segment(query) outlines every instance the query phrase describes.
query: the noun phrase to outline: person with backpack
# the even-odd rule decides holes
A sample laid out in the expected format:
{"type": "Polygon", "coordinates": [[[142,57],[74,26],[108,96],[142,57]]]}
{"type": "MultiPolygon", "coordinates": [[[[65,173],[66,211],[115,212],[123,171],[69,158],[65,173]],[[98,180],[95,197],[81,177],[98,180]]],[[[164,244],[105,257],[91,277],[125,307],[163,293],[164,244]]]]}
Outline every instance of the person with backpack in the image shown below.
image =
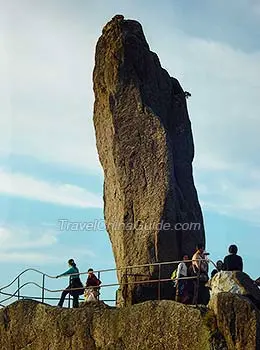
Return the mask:
{"type": "Polygon", "coordinates": [[[230,245],[229,248],[229,255],[227,255],[224,259],[224,263],[223,270],[226,271],[243,271],[243,262],[242,258],[238,255],[237,256],[238,249],[236,245],[230,245]]]}
{"type": "Polygon", "coordinates": [[[188,290],[188,280],[182,279],[188,276],[188,265],[186,261],[190,259],[188,255],[184,255],[183,257],[183,261],[179,263],[177,268],[176,275],[176,294],[175,301],[183,303],[187,303],[188,299],[189,299],[188,290]]]}
{"type": "Polygon", "coordinates": [[[86,283],[86,287],[84,295],[85,299],[85,301],[95,301],[98,299],[100,287],[101,282],[94,273],[93,269],[91,267],[88,271],[88,277],[86,283]]]}
{"type": "Polygon", "coordinates": [[[68,262],[69,268],[68,270],[61,274],[55,277],[57,278],[68,275],[69,276],[70,276],[69,282],[69,286],[62,292],[60,300],[58,304],[59,307],[62,307],[67,294],[68,294],[72,295],[73,299],[73,308],[78,308],[79,304],[79,295],[83,294],[84,292],[84,288],[82,283],[79,277],[79,270],[76,265],[75,261],[71,258],[68,262]],[[77,288],[77,290],[70,290],[74,288],[77,288]]]}

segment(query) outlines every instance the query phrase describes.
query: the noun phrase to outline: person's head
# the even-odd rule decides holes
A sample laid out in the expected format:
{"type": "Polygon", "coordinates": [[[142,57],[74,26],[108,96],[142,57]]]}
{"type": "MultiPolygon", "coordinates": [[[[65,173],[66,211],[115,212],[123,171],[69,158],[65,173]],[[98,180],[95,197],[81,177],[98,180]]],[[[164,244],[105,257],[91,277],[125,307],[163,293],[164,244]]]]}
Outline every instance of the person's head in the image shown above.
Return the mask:
{"type": "Polygon", "coordinates": [[[216,264],[218,271],[222,270],[223,266],[223,262],[220,260],[219,259],[216,263],[216,264]]]}
{"type": "Polygon", "coordinates": [[[75,267],[76,266],[76,262],[75,264],[74,259],[69,259],[68,262],[69,266],[75,267]]]}
{"type": "Polygon", "coordinates": [[[238,249],[236,245],[230,245],[228,250],[230,254],[237,254],[238,249]]]}
{"type": "Polygon", "coordinates": [[[189,256],[186,254],[184,255],[183,256],[183,261],[188,260],[189,260],[189,256]]]}
{"type": "Polygon", "coordinates": [[[90,277],[93,273],[93,270],[94,269],[90,268],[88,270],[88,274],[90,277]]]}
{"type": "Polygon", "coordinates": [[[205,249],[204,245],[202,243],[198,243],[200,244],[197,244],[197,250],[201,253],[203,253],[205,249]]]}

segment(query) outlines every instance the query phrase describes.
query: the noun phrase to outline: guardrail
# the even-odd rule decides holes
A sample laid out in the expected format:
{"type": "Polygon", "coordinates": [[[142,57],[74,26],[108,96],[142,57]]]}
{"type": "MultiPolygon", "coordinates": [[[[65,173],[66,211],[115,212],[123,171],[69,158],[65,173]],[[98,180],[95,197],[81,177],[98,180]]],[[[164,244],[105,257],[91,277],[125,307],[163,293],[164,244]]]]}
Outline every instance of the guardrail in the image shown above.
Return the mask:
{"type": "MultiPolygon", "coordinates": [[[[0,301],[0,307],[4,307],[4,303],[14,298],[18,300],[23,299],[30,299],[39,300],[43,303],[49,300],[58,300],[61,298],[46,297],[45,292],[54,293],[60,293],[65,289],[52,289],[46,288],[46,278],[52,279],[56,279],[56,276],[52,276],[33,268],[28,268],[15,277],[10,283],[5,286],[0,288],[0,296],[3,295],[7,297],[1,300],[0,301]],[[32,271],[37,273],[42,276],[42,283],[41,285],[33,281],[29,281],[25,283],[21,284],[21,277],[27,273],[32,271]],[[32,285],[40,289],[42,295],[38,296],[30,296],[22,295],[21,291],[24,287],[30,285],[32,285]],[[10,293],[5,290],[14,285],[17,282],[17,288],[14,292],[10,293]]],[[[128,285],[149,284],[158,283],[158,300],[162,299],[161,298],[161,283],[172,281],[172,278],[161,278],[161,267],[168,265],[173,265],[175,268],[181,261],[173,261],[169,262],[165,262],[139,265],[122,267],[118,269],[114,268],[95,271],[94,272],[100,280],[103,273],[113,272],[124,271],[126,276],[139,276],[148,277],[144,274],[134,274],[132,269],[138,269],[147,267],[158,267],[158,279],[150,279],[135,281],[129,281],[126,283],[123,282],[119,283],[102,284],[99,286],[90,288],[104,288],[128,285]],[[126,273],[129,269],[132,273],[126,273]]],[[[199,275],[194,276],[178,278],[178,280],[188,280],[190,279],[197,280],[197,286],[199,283],[199,275]]],[[[71,274],[70,276],[75,275],[87,275],[89,272],[83,272],[79,273],[71,274]]],[[[107,302],[115,302],[115,299],[102,299],[102,301],[107,302]]],[[[204,259],[207,263],[211,263],[216,267],[213,261],[209,259],[204,259]]],[[[76,291],[83,288],[71,288],[69,291],[71,292],[76,291]]],[[[68,307],[70,307],[70,296],[64,300],[68,300],[68,307]]],[[[186,263],[192,262],[192,260],[185,260],[186,263]]],[[[198,293],[198,288],[195,288],[195,293],[198,293]]],[[[69,276],[62,276],[61,275],[61,279],[69,276]]],[[[204,261],[202,260],[198,260],[199,262],[204,261]]],[[[197,299],[198,295],[194,297],[197,299]]]]}

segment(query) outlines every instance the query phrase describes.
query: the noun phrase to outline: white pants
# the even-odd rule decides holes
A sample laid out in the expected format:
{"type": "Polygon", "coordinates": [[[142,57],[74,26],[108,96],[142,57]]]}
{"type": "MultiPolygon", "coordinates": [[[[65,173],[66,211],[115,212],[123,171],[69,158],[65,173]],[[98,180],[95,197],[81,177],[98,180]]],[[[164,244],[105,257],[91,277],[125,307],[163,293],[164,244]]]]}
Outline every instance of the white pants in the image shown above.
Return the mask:
{"type": "Polygon", "coordinates": [[[99,293],[97,289],[95,288],[93,288],[89,287],[85,289],[84,295],[84,299],[86,302],[97,301],[97,297],[99,293]]]}

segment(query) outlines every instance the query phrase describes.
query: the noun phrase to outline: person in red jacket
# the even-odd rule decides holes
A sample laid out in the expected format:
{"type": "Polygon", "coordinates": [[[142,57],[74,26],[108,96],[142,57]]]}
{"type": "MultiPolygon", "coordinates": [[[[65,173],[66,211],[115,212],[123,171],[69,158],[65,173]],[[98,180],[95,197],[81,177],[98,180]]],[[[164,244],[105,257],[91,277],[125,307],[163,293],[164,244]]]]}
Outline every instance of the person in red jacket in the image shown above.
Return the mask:
{"type": "Polygon", "coordinates": [[[91,267],[88,271],[88,277],[86,282],[85,299],[87,301],[92,301],[97,300],[97,299],[99,295],[99,291],[101,282],[94,273],[93,269],[91,267]]]}

